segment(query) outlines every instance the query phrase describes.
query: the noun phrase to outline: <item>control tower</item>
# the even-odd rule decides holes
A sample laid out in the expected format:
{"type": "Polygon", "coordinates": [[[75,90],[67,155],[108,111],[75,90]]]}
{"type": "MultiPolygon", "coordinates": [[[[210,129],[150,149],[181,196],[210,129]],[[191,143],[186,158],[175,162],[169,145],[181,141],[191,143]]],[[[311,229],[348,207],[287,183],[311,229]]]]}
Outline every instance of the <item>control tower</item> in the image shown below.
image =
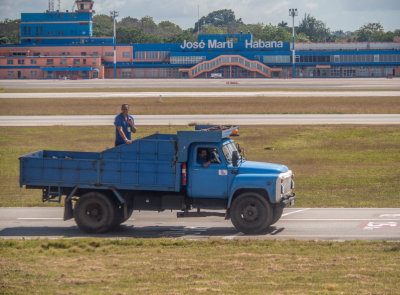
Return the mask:
{"type": "Polygon", "coordinates": [[[21,44],[40,45],[54,44],[58,45],[77,44],[84,44],[96,42],[95,40],[90,40],[93,36],[92,31],[92,18],[94,13],[93,6],[95,1],[85,0],[86,1],[78,0],[74,2],[75,11],[48,10],[43,13],[21,13],[21,44]]]}

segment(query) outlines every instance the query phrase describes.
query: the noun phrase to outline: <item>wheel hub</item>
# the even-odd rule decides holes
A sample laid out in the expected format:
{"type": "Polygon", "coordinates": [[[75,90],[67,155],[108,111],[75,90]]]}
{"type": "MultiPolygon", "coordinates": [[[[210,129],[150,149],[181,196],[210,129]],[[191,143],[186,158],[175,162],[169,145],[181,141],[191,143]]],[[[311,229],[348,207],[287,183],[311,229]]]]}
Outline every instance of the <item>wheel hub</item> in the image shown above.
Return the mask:
{"type": "Polygon", "coordinates": [[[245,207],[243,211],[242,218],[246,220],[247,221],[252,221],[256,220],[258,215],[258,211],[256,207],[251,205],[249,205],[245,207]]]}

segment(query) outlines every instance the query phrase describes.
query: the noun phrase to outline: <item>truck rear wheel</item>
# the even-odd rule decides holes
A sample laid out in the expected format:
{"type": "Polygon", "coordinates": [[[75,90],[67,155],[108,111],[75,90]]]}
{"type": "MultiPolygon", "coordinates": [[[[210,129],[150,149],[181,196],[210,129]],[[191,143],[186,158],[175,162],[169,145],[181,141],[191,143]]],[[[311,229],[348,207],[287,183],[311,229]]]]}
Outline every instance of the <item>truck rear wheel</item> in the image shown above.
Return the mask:
{"type": "Polygon", "coordinates": [[[272,210],[270,205],[260,194],[252,192],[248,192],[240,195],[235,199],[231,207],[231,217],[232,223],[238,231],[242,232],[246,234],[259,234],[264,232],[272,222],[272,210]]]}
{"type": "Polygon", "coordinates": [[[74,217],[77,224],[79,228],[83,231],[87,233],[105,233],[112,227],[115,216],[115,207],[108,197],[100,193],[96,192],[90,192],[80,197],[76,204],[74,211],[74,217]]]}

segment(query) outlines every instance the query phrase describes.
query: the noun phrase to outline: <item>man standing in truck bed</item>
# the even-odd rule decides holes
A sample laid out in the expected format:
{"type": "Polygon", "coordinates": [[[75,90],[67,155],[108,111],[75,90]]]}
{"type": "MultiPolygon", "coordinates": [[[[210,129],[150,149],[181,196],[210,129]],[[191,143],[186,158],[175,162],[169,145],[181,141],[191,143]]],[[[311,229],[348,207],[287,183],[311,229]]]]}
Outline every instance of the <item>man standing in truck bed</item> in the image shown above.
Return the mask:
{"type": "Polygon", "coordinates": [[[114,124],[116,128],[116,132],[115,145],[116,146],[127,143],[127,144],[131,144],[132,142],[131,136],[131,132],[136,133],[136,128],[135,126],[133,117],[129,114],[129,105],[127,104],[122,104],[121,109],[121,113],[115,117],[115,121],[114,124]]]}

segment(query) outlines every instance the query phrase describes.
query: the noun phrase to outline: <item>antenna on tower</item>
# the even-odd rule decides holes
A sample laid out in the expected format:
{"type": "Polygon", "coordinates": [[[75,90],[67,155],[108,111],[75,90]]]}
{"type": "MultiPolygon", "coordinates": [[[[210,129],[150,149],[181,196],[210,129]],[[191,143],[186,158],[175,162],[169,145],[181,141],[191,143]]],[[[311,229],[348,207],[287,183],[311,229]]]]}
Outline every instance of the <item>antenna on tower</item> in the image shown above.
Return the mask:
{"type": "Polygon", "coordinates": [[[48,3],[49,6],[48,9],[50,12],[54,11],[54,0],[49,0],[48,3]]]}

